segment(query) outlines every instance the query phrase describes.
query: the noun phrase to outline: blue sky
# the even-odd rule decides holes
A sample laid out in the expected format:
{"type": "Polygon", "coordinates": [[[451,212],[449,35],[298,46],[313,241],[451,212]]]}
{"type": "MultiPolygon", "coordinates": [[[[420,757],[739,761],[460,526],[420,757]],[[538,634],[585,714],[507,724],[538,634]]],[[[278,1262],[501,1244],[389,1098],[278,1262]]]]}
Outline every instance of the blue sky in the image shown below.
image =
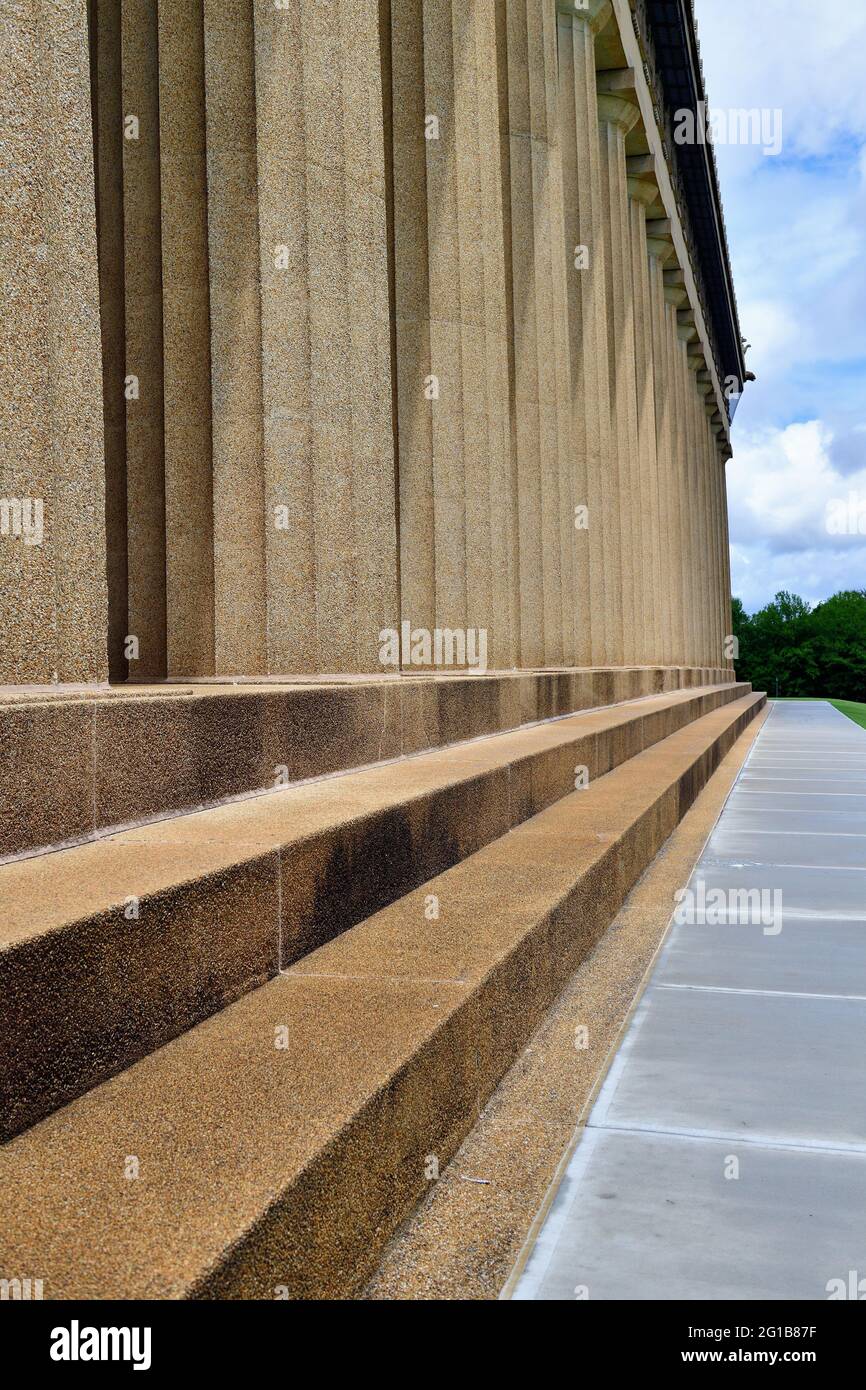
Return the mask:
{"type": "Polygon", "coordinates": [[[842,500],[866,507],[866,2],[852,0],[694,0],[710,108],[766,108],[782,111],[782,153],[769,157],[756,145],[715,146],[742,330],[752,346],[746,361],[759,380],[746,388],[733,425],[734,458],[727,465],[734,591],[752,612],[785,588],[815,603],[842,588],[866,588],[866,535],[838,535],[826,519],[842,500]]]}

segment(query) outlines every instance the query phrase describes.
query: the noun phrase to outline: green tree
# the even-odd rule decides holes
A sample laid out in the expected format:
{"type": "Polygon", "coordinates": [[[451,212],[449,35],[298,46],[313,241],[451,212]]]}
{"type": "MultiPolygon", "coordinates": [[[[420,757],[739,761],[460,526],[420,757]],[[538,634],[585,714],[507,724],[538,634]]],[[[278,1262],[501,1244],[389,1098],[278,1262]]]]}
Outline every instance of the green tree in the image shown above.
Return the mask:
{"type": "Polygon", "coordinates": [[[866,590],[840,592],[813,609],[805,600],[784,590],[776,594],[774,601],[750,617],[738,599],[732,599],[734,634],[739,640],[739,656],[735,663],[738,678],[750,681],[754,688],[789,697],[820,697],[866,700],[866,590]]]}
{"type": "Polygon", "coordinates": [[[815,608],[810,621],[817,667],[821,684],[820,693],[836,698],[866,701],[866,590],[841,591],[815,608]]]}

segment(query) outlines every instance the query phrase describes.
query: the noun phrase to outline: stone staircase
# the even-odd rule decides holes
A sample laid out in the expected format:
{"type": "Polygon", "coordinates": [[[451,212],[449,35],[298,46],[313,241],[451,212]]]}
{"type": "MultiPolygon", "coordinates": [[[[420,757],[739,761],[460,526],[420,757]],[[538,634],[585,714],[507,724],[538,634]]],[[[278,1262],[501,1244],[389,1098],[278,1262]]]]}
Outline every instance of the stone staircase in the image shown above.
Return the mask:
{"type": "Polygon", "coordinates": [[[375,1267],[383,1245],[451,1157],[550,1005],[729,748],[765,701],[725,673],[694,673],[699,685],[644,671],[331,686],[166,690],[40,701],[0,705],[10,801],[26,808],[28,778],[40,810],[4,822],[0,871],[0,1017],[4,1062],[0,1091],[0,1176],[5,1201],[0,1274],[43,1278],[46,1298],[351,1297],[375,1267]],[[275,767],[293,782],[273,790],[275,767]],[[578,769],[586,769],[588,786],[574,789],[578,769]]]}

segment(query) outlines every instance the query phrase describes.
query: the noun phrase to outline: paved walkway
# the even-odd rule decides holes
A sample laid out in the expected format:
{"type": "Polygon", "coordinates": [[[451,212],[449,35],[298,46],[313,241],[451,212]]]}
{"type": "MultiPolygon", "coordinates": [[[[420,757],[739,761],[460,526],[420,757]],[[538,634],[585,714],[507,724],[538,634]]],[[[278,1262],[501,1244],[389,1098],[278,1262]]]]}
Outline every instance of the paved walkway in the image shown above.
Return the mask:
{"type": "Polygon", "coordinates": [[[866,1298],[866,733],[824,701],[773,705],[691,880],[679,915],[692,911],[698,922],[674,922],[512,1296],[519,1299],[825,1299],[863,1280],[860,1296],[866,1298]]]}

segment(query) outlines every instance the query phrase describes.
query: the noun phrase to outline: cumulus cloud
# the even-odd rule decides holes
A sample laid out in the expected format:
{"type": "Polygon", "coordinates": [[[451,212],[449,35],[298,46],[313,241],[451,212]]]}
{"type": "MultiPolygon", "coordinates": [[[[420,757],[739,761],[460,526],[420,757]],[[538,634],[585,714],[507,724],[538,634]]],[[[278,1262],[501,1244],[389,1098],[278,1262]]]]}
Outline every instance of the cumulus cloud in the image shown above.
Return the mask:
{"type": "Polygon", "coordinates": [[[732,580],[734,590],[749,610],[761,606],[781,588],[794,592],[814,603],[839,589],[866,586],[866,459],[856,469],[841,469],[834,460],[834,438],[824,423],[815,420],[779,428],[765,427],[743,437],[727,469],[732,541],[732,580]]]}
{"type": "Polygon", "coordinates": [[[734,428],[735,458],[728,466],[734,586],[748,607],[761,606],[781,587],[816,601],[843,587],[866,587],[866,538],[830,535],[823,524],[827,501],[866,486],[866,87],[862,75],[862,55],[866,47],[866,7],[841,0],[761,0],[695,0],[710,106],[781,109],[784,145],[778,157],[764,155],[758,145],[716,147],[742,328],[752,347],[746,360],[759,379],[743,394],[734,428]]]}

